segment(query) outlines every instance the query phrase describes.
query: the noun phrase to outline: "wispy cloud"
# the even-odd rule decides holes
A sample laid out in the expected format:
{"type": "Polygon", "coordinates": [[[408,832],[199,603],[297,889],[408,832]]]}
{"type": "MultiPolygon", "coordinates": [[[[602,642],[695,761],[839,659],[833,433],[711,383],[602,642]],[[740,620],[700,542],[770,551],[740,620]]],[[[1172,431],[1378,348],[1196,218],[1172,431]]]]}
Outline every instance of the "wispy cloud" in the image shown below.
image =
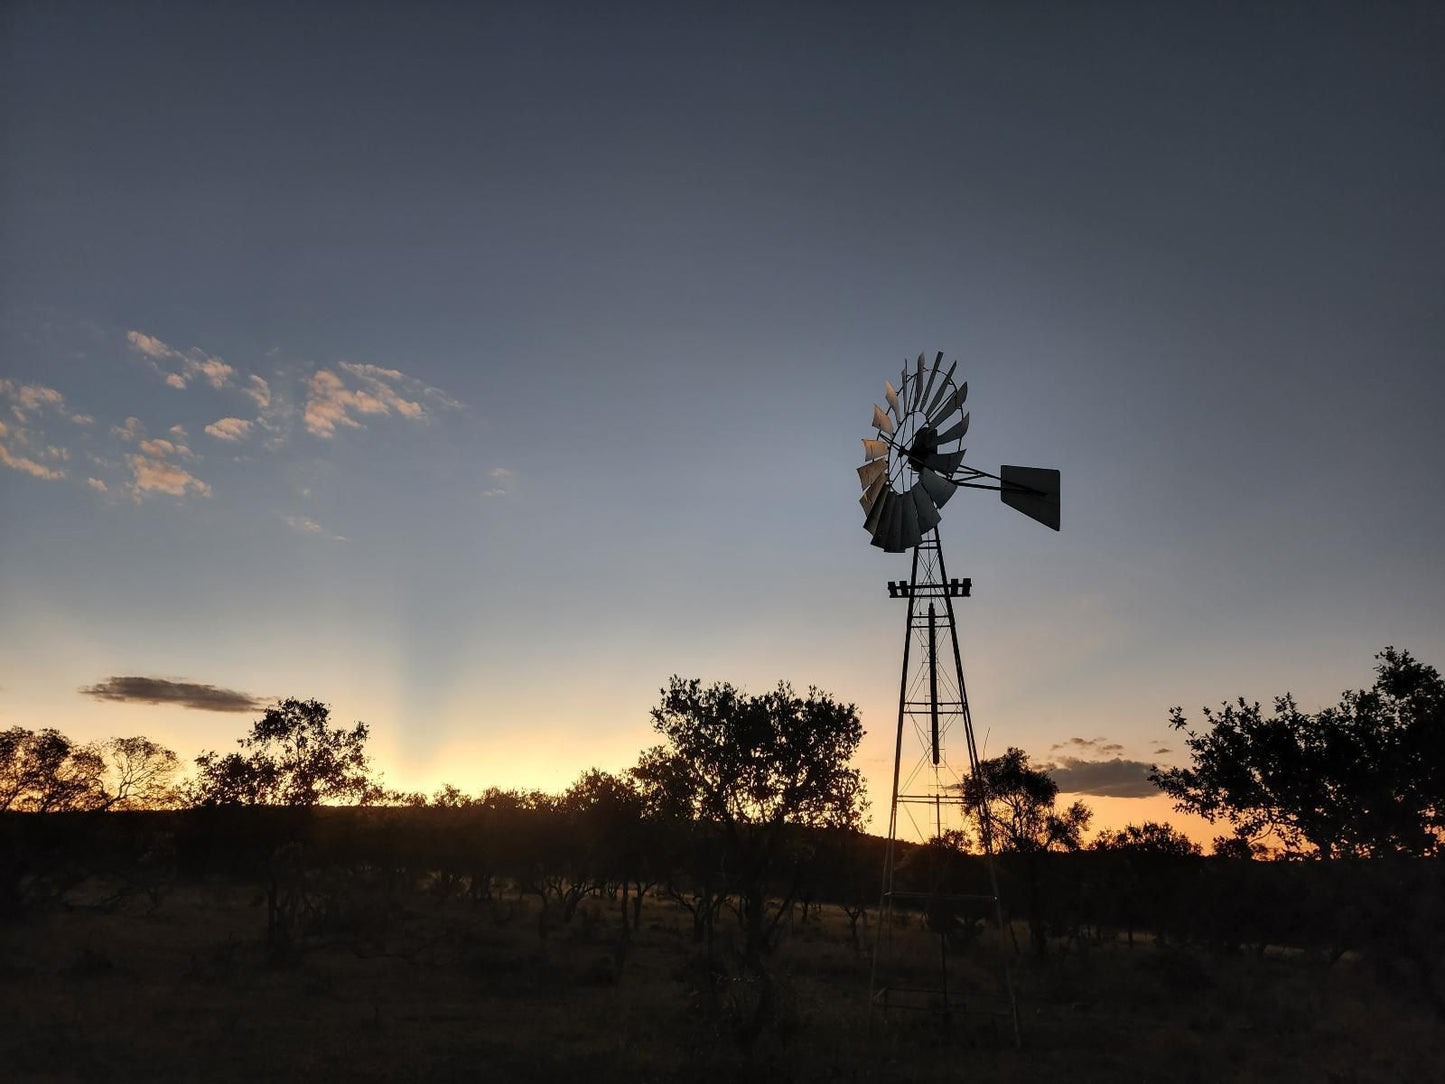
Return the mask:
{"type": "Polygon", "coordinates": [[[244,440],[250,433],[253,425],[251,421],[234,417],[225,417],[205,426],[204,431],[209,435],[219,440],[230,442],[238,442],[244,440]]]}
{"type": "Polygon", "coordinates": [[[265,706],[263,701],[249,694],[208,684],[173,681],[161,678],[140,676],[114,676],[94,685],[81,687],[77,692],[102,701],[168,704],[200,710],[229,713],[255,711],[265,706]]]}
{"type": "Polygon", "coordinates": [[[330,541],[341,542],[347,541],[345,537],[331,532],[311,518],[303,515],[282,515],[281,518],[292,530],[304,535],[324,538],[330,541]]]}
{"type": "Polygon", "coordinates": [[[164,439],[149,439],[139,441],[138,447],[143,454],[157,458],[163,458],[169,456],[179,456],[185,458],[194,458],[194,453],[186,446],[164,439]]]}
{"type": "Polygon", "coordinates": [[[1071,737],[1067,741],[1056,744],[1050,748],[1050,752],[1065,751],[1076,755],[1088,754],[1096,758],[1100,756],[1116,756],[1124,751],[1124,746],[1103,737],[1088,739],[1077,737],[1071,737]]]}
{"type": "Polygon", "coordinates": [[[504,497],[510,494],[514,487],[517,477],[515,471],[505,467],[495,467],[490,470],[488,476],[491,481],[491,487],[482,491],[481,496],[485,498],[504,497]]]}
{"type": "Polygon", "coordinates": [[[64,468],[51,467],[27,456],[13,453],[4,443],[0,443],[0,464],[43,480],[58,480],[64,478],[67,472],[64,468]]]}
{"type": "Polygon", "coordinates": [[[182,351],[172,347],[158,338],[136,330],[127,332],[126,338],[133,352],[143,359],[150,368],[169,386],[183,391],[192,381],[199,379],[217,390],[228,386],[235,375],[235,369],[221,359],[197,348],[182,351]]]}
{"type": "Polygon", "coordinates": [[[405,419],[425,421],[429,412],[421,400],[429,399],[439,406],[454,408],[462,405],[444,393],[396,370],[373,365],[342,362],[337,367],[338,372],[323,368],[316,371],[309,380],[304,419],[307,431],[326,440],[332,438],[338,427],[363,428],[360,417],[396,414],[405,419]]]}
{"type": "Polygon", "coordinates": [[[58,390],[41,385],[24,384],[8,379],[0,379],[0,398],[9,408],[10,421],[0,419],[0,465],[45,480],[58,480],[66,477],[67,469],[62,465],[70,459],[69,449],[46,438],[46,422],[58,420],[63,423],[74,421],[66,411],[64,397],[58,390]]]}
{"type": "Polygon", "coordinates": [[[246,386],[241,390],[253,400],[259,409],[265,411],[271,404],[271,390],[267,380],[257,375],[250,375],[246,386]]]}
{"type": "Polygon", "coordinates": [[[180,497],[192,494],[207,497],[212,495],[211,487],[178,463],[175,459],[196,459],[195,455],[187,446],[161,438],[146,438],[145,428],[138,419],[130,416],[122,426],[113,427],[112,433],[123,440],[137,444],[137,452],[124,457],[131,471],[129,491],[136,500],[157,493],[180,497]]]}
{"type": "Polygon", "coordinates": [[[107,484],[103,481],[94,477],[89,477],[85,480],[87,485],[98,492],[107,492],[109,488],[107,484]]]}

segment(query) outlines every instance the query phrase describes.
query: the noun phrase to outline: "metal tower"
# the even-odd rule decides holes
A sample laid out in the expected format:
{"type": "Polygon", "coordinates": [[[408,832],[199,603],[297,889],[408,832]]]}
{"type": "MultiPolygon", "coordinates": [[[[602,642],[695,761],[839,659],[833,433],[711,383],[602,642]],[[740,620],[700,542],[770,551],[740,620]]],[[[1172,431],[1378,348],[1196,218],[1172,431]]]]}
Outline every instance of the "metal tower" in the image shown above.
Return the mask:
{"type": "Polygon", "coordinates": [[[888,582],[890,598],[906,600],[907,608],[888,834],[870,984],[871,1006],[922,1009],[942,1013],[987,1011],[1009,1018],[1015,1042],[1019,1041],[1018,1016],[1004,950],[1004,927],[993,860],[994,842],[985,795],[965,795],[964,780],[977,777],[979,758],[965,684],[954,602],[970,595],[971,581],[948,577],[937,528],[941,509],[958,488],[995,490],[1004,502],[1057,531],[1059,523],[1059,473],[1053,470],[1006,466],[996,475],[964,465],[964,449],[940,450],[968,433],[969,415],[962,412],[968,385],[953,383],[956,362],[944,373],[941,352],[930,367],[919,354],[913,373],[905,366],[898,389],[886,382],[887,409],[874,405],[875,438],[864,438],[865,463],[859,470],[866,527],[874,544],[888,552],[913,551],[909,580],[888,582]],[[989,921],[999,934],[998,995],[979,995],[985,976],[949,963],[956,949],[970,944],[989,921]],[[970,811],[984,862],[959,860],[970,811]],[[935,950],[921,951],[930,939],[905,933],[906,916],[916,916],[938,942],[935,950]],[[927,844],[901,855],[906,836],[927,844]]]}

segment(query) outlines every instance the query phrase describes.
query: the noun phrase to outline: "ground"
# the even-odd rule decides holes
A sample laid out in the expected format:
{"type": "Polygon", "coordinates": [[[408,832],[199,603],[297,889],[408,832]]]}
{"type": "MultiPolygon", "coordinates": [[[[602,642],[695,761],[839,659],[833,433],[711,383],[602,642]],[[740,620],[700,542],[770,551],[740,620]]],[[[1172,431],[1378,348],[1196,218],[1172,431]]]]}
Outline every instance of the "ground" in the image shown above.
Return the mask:
{"type": "MultiPolygon", "coordinates": [[[[266,947],[264,897],[255,889],[224,883],[171,885],[156,901],[142,895],[107,903],[105,885],[83,885],[0,926],[5,959],[0,971],[0,1064],[9,1080],[628,1080],[918,1081],[955,1080],[1378,1081],[1445,1078],[1439,1019],[1386,989],[1360,959],[1329,961],[1299,953],[1218,954],[1148,942],[1059,945],[1047,961],[1009,954],[1017,981],[1024,1043],[1015,1049],[1007,1022],[994,1017],[919,1013],[868,1014],[869,954],[854,950],[843,913],[826,905],[792,926],[765,965],[767,1008],[754,1012],[764,981],[714,977],[684,910],[649,896],[624,952],[615,902],[589,899],[573,920],[540,935],[535,898],[476,905],[424,891],[391,896],[388,908],[358,909],[344,931],[306,939],[283,959],[266,947]]],[[[937,945],[916,923],[899,934],[923,947],[937,945]]],[[[733,951],[722,943],[724,971],[733,951]]]]}

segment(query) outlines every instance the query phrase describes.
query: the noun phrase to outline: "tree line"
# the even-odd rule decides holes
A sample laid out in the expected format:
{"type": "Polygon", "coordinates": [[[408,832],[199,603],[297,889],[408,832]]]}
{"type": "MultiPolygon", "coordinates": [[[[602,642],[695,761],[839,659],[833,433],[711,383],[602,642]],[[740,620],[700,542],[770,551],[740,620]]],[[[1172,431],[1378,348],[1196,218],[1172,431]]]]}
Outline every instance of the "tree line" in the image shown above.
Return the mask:
{"type": "MultiPolygon", "coordinates": [[[[23,909],[27,897],[103,869],[128,891],[158,898],[169,879],[224,877],[254,884],[266,901],[267,939],[280,953],[324,932],[354,928],[418,888],[509,920],[526,913],[542,938],[600,905],[614,914],[621,959],[650,899],[682,909],[709,956],[721,936],[754,976],[780,937],[826,903],[846,914],[851,941],[861,952],[878,895],[883,841],[861,830],[868,800],[853,759],[863,733],[856,709],[813,687],[799,694],[785,683],[762,695],[673,677],[650,714],[658,740],[626,772],[587,771],[559,794],[491,788],[472,796],[449,784],[428,795],[386,789],[366,756],[367,725],[333,726],[323,703],[289,699],[268,707],[231,752],[204,751],[187,779],[173,753],[142,737],[78,746],[53,730],[9,729],[0,737],[0,912],[23,909]]],[[[1157,773],[1157,783],[1183,807],[1229,825],[1210,855],[1169,825],[1148,823],[1088,836],[1092,813],[1081,803],[1061,804],[1057,782],[1017,747],[984,762],[961,785],[972,815],[964,827],[902,850],[895,887],[928,896],[983,896],[985,837],[995,853],[1007,930],[1017,949],[1039,955],[1144,934],[1158,941],[1197,942],[1232,950],[1284,943],[1336,954],[1363,944],[1390,944],[1389,959],[1423,969],[1421,983],[1445,1001],[1435,960],[1442,921],[1440,739],[1445,687],[1438,672],[1403,652],[1385,651],[1373,686],[1312,717],[1283,700],[1271,716],[1241,704],[1207,715],[1208,730],[1188,733],[1192,765],[1157,773]],[[1258,863],[1263,835],[1279,838],[1278,856],[1330,860],[1258,863]]],[[[916,920],[961,943],[978,936],[989,918],[980,904],[923,907],[916,920]]]]}
{"type": "MultiPolygon", "coordinates": [[[[1339,857],[1438,854],[1445,836],[1445,684],[1437,669],[1391,647],[1380,653],[1373,688],[1344,693],[1339,704],[1315,713],[1302,712],[1289,694],[1276,698],[1272,714],[1243,699],[1204,711],[1205,728],[1196,732],[1176,706],[1169,725],[1185,734],[1191,764],[1153,770],[1149,778],[1183,810],[1230,828],[1213,842],[1216,854],[1339,857]]],[[[316,700],[285,699],[268,708],[230,753],[206,751],[196,758],[196,773],[182,780],[176,753],[141,735],[79,745],[51,727],[35,731],[16,726],[0,733],[0,810],[33,813],[227,806],[401,805],[455,807],[473,800],[448,783],[432,795],[386,789],[366,756],[367,724],[333,728],[328,706],[316,700]]],[[[867,805],[861,775],[849,765],[863,733],[856,710],[811,687],[801,698],[787,684],[755,697],[723,682],[709,686],[673,677],[651,717],[661,741],[610,784],[656,814],[722,823],[741,822],[774,832],[780,824],[860,828],[867,805]]],[[[1022,750],[1011,748],[964,780],[963,790],[974,813],[974,833],[942,842],[977,851],[986,830],[1004,850],[1078,850],[1091,817],[1083,804],[1055,810],[1058,787],[1022,750]]],[[[1156,837],[1159,829],[1134,826],[1119,838],[1156,837]]],[[[524,802],[539,806],[545,796],[530,793],[524,802]]]]}

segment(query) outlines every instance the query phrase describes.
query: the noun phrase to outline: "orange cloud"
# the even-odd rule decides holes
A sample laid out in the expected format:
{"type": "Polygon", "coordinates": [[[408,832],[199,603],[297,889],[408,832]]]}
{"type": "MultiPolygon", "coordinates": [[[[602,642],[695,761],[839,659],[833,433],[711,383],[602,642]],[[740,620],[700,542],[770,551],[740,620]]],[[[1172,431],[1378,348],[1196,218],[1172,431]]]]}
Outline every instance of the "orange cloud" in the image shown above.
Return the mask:
{"type": "Polygon", "coordinates": [[[228,442],[237,442],[245,439],[249,434],[253,425],[251,421],[234,417],[224,417],[204,427],[204,431],[209,435],[217,439],[228,442]]]}
{"type": "Polygon", "coordinates": [[[180,466],[161,459],[138,454],[129,456],[127,460],[133,473],[131,492],[138,499],[149,493],[160,493],[181,497],[191,492],[208,498],[213,494],[210,486],[180,466]]]}
{"type": "Polygon", "coordinates": [[[427,411],[420,398],[430,397],[443,406],[456,407],[461,405],[443,393],[409,377],[398,370],[371,365],[343,362],[336,367],[344,376],[329,369],[319,369],[309,380],[304,419],[308,431],[324,440],[333,437],[338,427],[361,428],[359,417],[395,414],[410,420],[426,420],[427,411]]]}
{"type": "Polygon", "coordinates": [[[39,385],[27,385],[0,378],[0,395],[9,405],[15,424],[0,421],[0,465],[45,480],[56,480],[66,476],[65,468],[41,462],[46,459],[62,464],[70,459],[68,448],[44,441],[43,423],[35,417],[47,410],[64,413],[64,397],[58,390],[39,385]],[[19,449],[34,449],[29,455],[19,449]]]}
{"type": "Polygon", "coordinates": [[[26,456],[13,454],[4,444],[0,444],[0,464],[44,480],[57,480],[65,477],[65,469],[51,468],[26,456]]]}
{"type": "Polygon", "coordinates": [[[126,338],[132,349],[144,358],[152,369],[161,376],[166,385],[183,391],[193,379],[202,378],[213,388],[219,389],[227,386],[235,374],[235,369],[218,357],[212,356],[197,348],[181,351],[153,336],[134,330],[127,332],[126,338]],[[176,363],[180,368],[171,368],[164,363],[176,363]]]}

